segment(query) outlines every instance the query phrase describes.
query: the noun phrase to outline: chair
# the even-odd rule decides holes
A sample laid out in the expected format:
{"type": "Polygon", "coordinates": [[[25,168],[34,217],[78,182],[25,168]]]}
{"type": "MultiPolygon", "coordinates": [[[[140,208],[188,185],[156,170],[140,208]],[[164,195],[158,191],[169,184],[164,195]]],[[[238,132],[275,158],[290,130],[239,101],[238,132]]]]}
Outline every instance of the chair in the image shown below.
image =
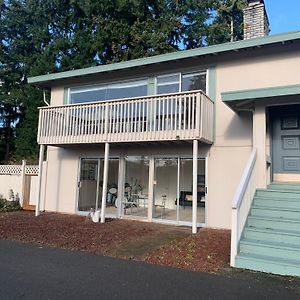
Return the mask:
{"type": "Polygon", "coordinates": [[[155,209],[154,213],[156,218],[156,209],[157,207],[161,209],[161,220],[163,217],[164,214],[165,216],[165,209],[167,197],[166,195],[162,195],[161,204],[156,204],[154,205],[155,209]]]}

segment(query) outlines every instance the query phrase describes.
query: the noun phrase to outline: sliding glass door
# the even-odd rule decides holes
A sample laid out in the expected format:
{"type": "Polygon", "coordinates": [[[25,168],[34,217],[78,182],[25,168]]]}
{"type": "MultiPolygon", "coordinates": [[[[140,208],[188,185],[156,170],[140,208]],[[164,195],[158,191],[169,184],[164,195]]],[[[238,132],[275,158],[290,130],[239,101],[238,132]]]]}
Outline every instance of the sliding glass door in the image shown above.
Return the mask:
{"type": "MultiPolygon", "coordinates": [[[[193,181],[193,163],[192,158],[180,158],[180,171],[179,194],[179,222],[192,222],[192,203],[193,199],[192,195],[193,187],[192,183],[193,181]]],[[[205,223],[205,196],[206,192],[205,181],[205,159],[198,159],[197,174],[197,223],[205,223]]]]}
{"type": "MultiPolygon", "coordinates": [[[[192,194],[193,190],[193,163],[192,158],[183,158],[177,157],[169,158],[156,158],[155,161],[154,196],[153,203],[153,219],[169,221],[180,224],[188,224],[192,222],[192,208],[193,198],[192,194]]],[[[206,192],[205,181],[205,159],[198,159],[197,186],[197,223],[205,223],[205,196],[206,192]]]]}
{"type": "Polygon", "coordinates": [[[177,221],[178,217],[178,212],[177,199],[178,171],[178,158],[155,158],[155,169],[154,192],[154,205],[153,218],[166,220],[177,221]]]}
{"type": "Polygon", "coordinates": [[[127,156],[125,159],[125,169],[124,192],[124,197],[122,203],[123,214],[126,216],[127,215],[146,218],[148,214],[149,176],[149,157],[133,156],[127,156]]]}
{"type": "Polygon", "coordinates": [[[102,199],[99,196],[99,175],[101,174],[99,160],[97,159],[81,159],[80,174],[79,185],[78,204],[78,208],[77,206],[78,211],[87,212],[92,209],[96,210],[99,206],[99,199],[102,199]]]}
{"type": "MultiPolygon", "coordinates": [[[[82,158],[80,161],[80,171],[78,199],[78,203],[77,210],[80,212],[88,212],[92,210],[96,210],[101,209],[102,199],[103,179],[104,159],[100,158],[96,159],[82,158]]],[[[108,182],[106,198],[106,215],[111,216],[117,215],[117,204],[116,202],[118,190],[118,182],[119,158],[110,158],[109,161],[108,178],[108,182]]]]}

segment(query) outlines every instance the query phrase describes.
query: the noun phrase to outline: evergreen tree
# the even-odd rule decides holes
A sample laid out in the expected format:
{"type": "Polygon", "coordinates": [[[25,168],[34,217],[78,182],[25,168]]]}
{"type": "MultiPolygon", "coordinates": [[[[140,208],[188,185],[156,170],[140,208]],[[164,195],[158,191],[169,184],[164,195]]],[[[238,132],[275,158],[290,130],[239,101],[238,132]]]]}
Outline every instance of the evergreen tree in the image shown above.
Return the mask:
{"type": "Polygon", "coordinates": [[[0,0],[0,160],[7,160],[37,157],[37,149],[36,138],[38,119],[38,112],[37,107],[43,105],[42,91],[27,84],[27,77],[103,64],[105,64],[209,45],[242,38],[242,10],[245,6],[245,0],[124,0],[0,0]]]}

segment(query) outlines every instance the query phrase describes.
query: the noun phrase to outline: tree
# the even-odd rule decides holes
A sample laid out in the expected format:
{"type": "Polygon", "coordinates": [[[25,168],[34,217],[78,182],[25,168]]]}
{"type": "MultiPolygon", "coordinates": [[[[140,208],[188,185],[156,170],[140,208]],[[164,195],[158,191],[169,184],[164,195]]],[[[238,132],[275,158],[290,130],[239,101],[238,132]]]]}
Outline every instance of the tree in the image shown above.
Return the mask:
{"type": "Polygon", "coordinates": [[[243,10],[247,4],[247,0],[221,0],[216,2],[216,14],[214,19],[211,24],[210,29],[210,33],[208,39],[208,44],[217,44],[231,41],[232,42],[243,38],[243,10]]]}
{"type": "Polygon", "coordinates": [[[42,96],[42,91],[27,84],[27,78],[32,76],[127,60],[204,46],[212,44],[241,38],[241,31],[243,0],[133,0],[0,0],[0,159],[10,160],[15,157],[18,159],[36,157],[37,153],[36,135],[37,129],[37,107],[43,105],[42,96]],[[232,24],[232,32],[227,24],[232,24]]]}

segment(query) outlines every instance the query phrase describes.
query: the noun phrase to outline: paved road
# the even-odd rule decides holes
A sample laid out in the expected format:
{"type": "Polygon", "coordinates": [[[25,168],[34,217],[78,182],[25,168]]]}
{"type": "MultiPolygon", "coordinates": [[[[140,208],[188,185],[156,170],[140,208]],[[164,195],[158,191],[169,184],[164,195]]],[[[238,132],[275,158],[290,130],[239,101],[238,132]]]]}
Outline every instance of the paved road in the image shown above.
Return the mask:
{"type": "Polygon", "coordinates": [[[278,285],[278,279],[257,280],[230,278],[226,276],[220,276],[161,267],[137,262],[113,259],[108,257],[96,256],[88,253],[51,248],[0,240],[0,299],[56,299],[148,299],[235,299],[300,299],[300,294],[297,286],[291,289],[285,287],[284,281],[278,285]]]}

